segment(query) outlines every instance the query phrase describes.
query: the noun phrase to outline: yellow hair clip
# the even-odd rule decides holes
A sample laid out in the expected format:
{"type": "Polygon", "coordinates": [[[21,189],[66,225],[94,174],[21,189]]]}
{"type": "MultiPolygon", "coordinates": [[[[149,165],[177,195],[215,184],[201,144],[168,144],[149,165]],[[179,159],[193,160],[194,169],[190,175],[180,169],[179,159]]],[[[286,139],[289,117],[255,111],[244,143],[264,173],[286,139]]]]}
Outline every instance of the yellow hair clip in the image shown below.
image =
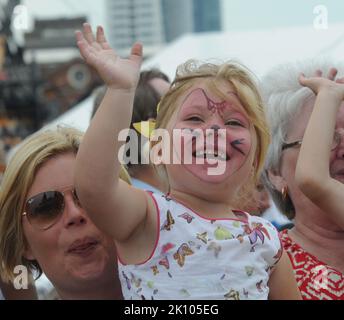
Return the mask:
{"type": "MultiPolygon", "coordinates": [[[[152,134],[155,129],[156,125],[156,122],[153,118],[152,120],[144,121],[133,123],[133,126],[137,132],[138,132],[145,137],[149,139],[151,139],[150,138],[152,134]]],[[[160,108],[160,102],[159,102],[156,110],[158,115],[160,108]]]]}
{"type": "Polygon", "coordinates": [[[157,114],[158,114],[160,110],[160,107],[161,101],[160,101],[157,106],[157,110],[156,108],[157,114]]]}
{"type": "Polygon", "coordinates": [[[140,121],[142,122],[133,123],[133,126],[135,129],[137,131],[143,136],[149,139],[151,139],[150,138],[152,134],[155,129],[155,124],[156,124],[155,120],[150,120],[146,121],[140,121]]]}
{"type": "Polygon", "coordinates": [[[120,170],[119,177],[122,180],[126,182],[130,185],[132,184],[131,179],[129,174],[123,165],[122,165],[120,170]]]}

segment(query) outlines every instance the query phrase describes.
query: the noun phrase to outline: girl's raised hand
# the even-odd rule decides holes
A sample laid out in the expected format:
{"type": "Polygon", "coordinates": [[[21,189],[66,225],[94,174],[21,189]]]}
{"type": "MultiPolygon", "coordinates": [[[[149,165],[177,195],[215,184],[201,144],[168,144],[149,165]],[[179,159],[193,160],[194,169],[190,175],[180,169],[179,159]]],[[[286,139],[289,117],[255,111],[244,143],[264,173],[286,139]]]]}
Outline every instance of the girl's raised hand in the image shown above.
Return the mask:
{"type": "Polygon", "coordinates": [[[138,43],[134,44],[131,50],[131,55],[126,59],[119,57],[113,49],[109,45],[105,37],[103,28],[100,26],[97,27],[96,37],[94,37],[90,24],[86,23],[83,26],[83,31],[76,31],[77,44],[81,54],[85,61],[91,66],[95,68],[100,76],[107,86],[116,89],[135,90],[139,77],[140,68],[142,61],[142,45],[138,43]]]}

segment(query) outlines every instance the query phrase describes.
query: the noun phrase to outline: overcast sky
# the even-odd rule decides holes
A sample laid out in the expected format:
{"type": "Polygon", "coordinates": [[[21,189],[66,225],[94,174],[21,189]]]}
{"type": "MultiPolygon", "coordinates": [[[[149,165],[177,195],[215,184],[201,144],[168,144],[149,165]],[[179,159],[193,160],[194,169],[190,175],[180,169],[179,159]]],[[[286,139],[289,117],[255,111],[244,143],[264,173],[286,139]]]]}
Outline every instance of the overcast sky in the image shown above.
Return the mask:
{"type": "MultiPolygon", "coordinates": [[[[224,31],[243,31],[280,28],[281,27],[312,26],[317,15],[314,11],[315,7],[319,5],[325,6],[327,13],[327,17],[329,28],[335,23],[344,22],[344,0],[221,0],[222,24],[224,31]]],[[[41,18],[72,17],[74,16],[85,15],[93,26],[100,24],[106,27],[106,17],[105,2],[108,0],[22,0],[22,4],[27,8],[27,12],[29,16],[29,29],[34,17],[41,18]]]]}
{"type": "MultiPolygon", "coordinates": [[[[276,27],[289,26],[311,25],[316,15],[313,11],[317,5],[325,5],[328,11],[328,23],[344,22],[344,0],[240,0],[221,0],[223,17],[222,15],[223,28],[225,31],[232,30],[246,30],[272,28],[276,27]]],[[[88,16],[92,24],[105,24],[105,0],[22,0],[22,4],[26,6],[30,15],[40,17],[54,17],[58,16],[67,17],[83,14],[88,16]]]]}
{"type": "Polygon", "coordinates": [[[329,25],[340,22],[344,22],[344,0],[256,0],[222,0],[223,11],[223,26],[224,30],[240,30],[267,29],[279,27],[294,26],[312,26],[313,22],[317,15],[313,11],[316,6],[320,5],[324,5],[327,9],[329,25]]]}

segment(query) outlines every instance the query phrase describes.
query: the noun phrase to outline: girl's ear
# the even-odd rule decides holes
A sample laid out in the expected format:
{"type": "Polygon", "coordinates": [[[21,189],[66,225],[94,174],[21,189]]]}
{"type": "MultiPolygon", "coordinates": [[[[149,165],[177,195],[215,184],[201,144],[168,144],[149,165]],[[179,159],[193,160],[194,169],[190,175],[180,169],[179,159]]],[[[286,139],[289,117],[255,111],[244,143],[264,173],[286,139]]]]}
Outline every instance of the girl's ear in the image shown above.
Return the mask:
{"type": "Polygon", "coordinates": [[[170,145],[171,147],[170,135],[168,131],[160,128],[156,130],[156,135],[151,138],[151,143],[150,158],[153,164],[157,165],[164,164],[170,164],[171,162],[171,154],[170,145]]]}
{"type": "Polygon", "coordinates": [[[150,159],[151,161],[155,166],[163,164],[163,160],[162,155],[163,151],[160,145],[158,144],[154,144],[151,149],[150,152],[150,159]]]}
{"type": "Polygon", "coordinates": [[[282,189],[287,186],[287,184],[284,178],[278,173],[273,170],[268,170],[267,172],[268,178],[271,183],[275,188],[277,190],[280,192],[282,192],[282,189]]]}

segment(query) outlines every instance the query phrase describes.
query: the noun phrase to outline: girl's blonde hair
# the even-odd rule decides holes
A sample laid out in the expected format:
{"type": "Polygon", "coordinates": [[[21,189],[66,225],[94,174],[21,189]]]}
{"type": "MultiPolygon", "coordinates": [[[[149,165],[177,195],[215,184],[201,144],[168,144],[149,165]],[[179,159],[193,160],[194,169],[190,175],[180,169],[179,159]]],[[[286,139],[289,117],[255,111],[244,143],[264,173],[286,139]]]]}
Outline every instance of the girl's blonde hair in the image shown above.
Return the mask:
{"type": "Polygon", "coordinates": [[[178,109],[179,104],[175,102],[200,79],[208,80],[210,88],[217,94],[225,99],[225,96],[217,86],[216,82],[220,80],[226,81],[233,86],[240,101],[248,115],[250,121],[253,125],[257,138],[257,146],[255,152],[255,158],[253,178],[253,184],[257,183],[264,165],[264,160],[270,140],[270,135],[264,111],[263,102],[256,85],[251,72],[238,62],[230,61],[220,65],[209,63],[202,63],[194,60],[190,60],[178,67],[175,78],[168,92],[164,95],[159,104],[159,110],[156,122],[156,128],[166,128],[168,123],[172,116],[178,109]]]}
{"type": "MultiPolygon", "coordinates": [[[[37,272],[39,277],[43,271],[37,261],[31,261],[26,259],[23,254],[27,246],[27,242],[24,235],[22,223],[22,214],[28,192],[34,181],[37,172],[48,160],[53,158],[62,154],[71,153],[77,154],[83,133],[73,128],[64,127],[60,127],[55,130],[50,130],[37,133],[33,135],[23,142],[8,164],[1,184],[0,195],[0,274],[3,281],[13,281],[15,276],[14,269],[17,265],[24,265],[31,271],[37,272]]],[[[122,179],[130,183],[130,178],[124,169],[121,174],[122,179]]]]}

